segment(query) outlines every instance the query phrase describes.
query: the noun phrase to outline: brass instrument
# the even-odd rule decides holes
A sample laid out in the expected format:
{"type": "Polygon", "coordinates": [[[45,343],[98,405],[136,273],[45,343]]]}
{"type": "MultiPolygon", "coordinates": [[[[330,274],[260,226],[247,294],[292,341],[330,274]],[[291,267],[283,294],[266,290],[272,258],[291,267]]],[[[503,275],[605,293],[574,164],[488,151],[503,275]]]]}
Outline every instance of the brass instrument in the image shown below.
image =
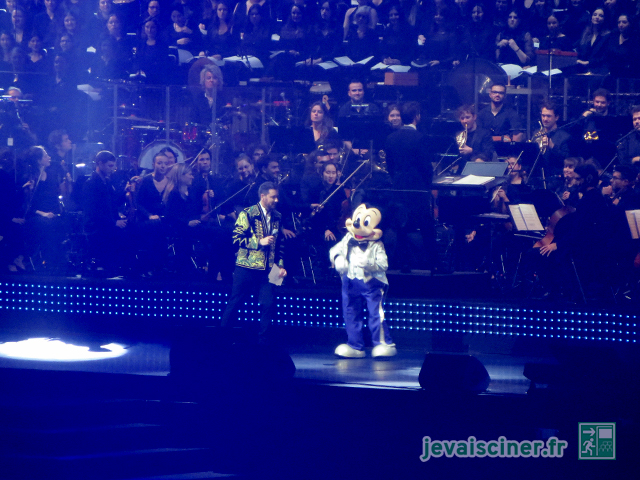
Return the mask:
{"type": "Polygon", "coordinates": [[[468,127],[469,126],[465,125],[465,130],[460,132],[456,135],[456,142],[460,150],[466,146],[468,134],[468,127]]]}
{"type": "Polygon", "coordinates": [[[381,172],[385,174],[388,174],[387,166],[386,161],[386,154],[385,150],[380,149],[378,153],[378,159],[377,163],[376,161],[372,159],[372,169],[377,172],[381,172]]]}
{"type": "Polygon", "coordinates": [[[540,150],[541,154],[545,153],[548,146],[548,135],[544,127],[539,120],[540,129],[536,131],[532,137],[528,142],[533,144],[533,142],[537,144],[540,150]]]}
{"type": "Polygon", "coordinates": [[[584,133],[584,140],[587,141],[594,141],[599,140],[599,135],[597,131],[588,131],[584,133]]]}

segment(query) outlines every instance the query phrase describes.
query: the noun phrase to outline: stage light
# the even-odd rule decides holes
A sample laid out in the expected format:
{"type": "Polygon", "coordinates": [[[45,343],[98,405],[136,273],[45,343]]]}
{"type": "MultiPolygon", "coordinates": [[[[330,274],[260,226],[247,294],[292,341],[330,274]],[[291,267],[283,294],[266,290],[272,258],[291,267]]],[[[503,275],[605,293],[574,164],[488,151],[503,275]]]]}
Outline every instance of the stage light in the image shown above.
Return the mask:
{"type": "Polygon", "coordinates": [[[89,361],[120,357],[128,351],[121,345],[113,343],[101,346],[101,348],[107,350],[98,352],[90,351],[90,347],[68,344],[58,339],[46,338],[32,338],[22,341],[0,343],[0,357],[17,359],[62,362],[89,361]]]}

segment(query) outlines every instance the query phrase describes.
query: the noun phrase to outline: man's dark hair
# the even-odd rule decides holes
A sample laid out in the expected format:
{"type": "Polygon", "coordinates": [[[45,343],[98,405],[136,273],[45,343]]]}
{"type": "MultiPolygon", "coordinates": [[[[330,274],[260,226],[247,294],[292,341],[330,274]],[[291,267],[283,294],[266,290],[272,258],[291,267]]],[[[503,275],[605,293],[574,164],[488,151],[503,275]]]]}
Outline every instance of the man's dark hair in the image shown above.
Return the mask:
{"type": "Polygon", "coordinates": [[[464,113],[468,113],[472,115],[476,115],[476,110],[474,105],[466,104],[459,107],[456,112],[456,118],[460,118],[464,113]]]}
{"type": "Polygon", "coordinates": [[[364,82],[360,79],[351,79],[348,84],[348,90],[350,85],[356,83],[360,83],[363,87],[364,89],[364,82]]]}
{"type": "Polygon", "coordinates": [[[622,180],[627,180],[632,182],[636,179],[637,174],[634,168],[628,165],[616,165],[614,168],[614,172],[620,173],[622,180]]]}
{"type": "Polygon", "coordinates": [[[503,93],[506,93],[507,88],[505,84],[498,82],[497,83],[493,83],[489,89],[490,92],[493,88],[494,87],[501,87],[506,91],[503,93]]]}
{"type": "Polygon", "coordinates": [[[608,101],[606,102],[610,102],[610,93],[607,89],[601,88],[598,89],[594,91],[592,98],[594,99],[597,97],[603,97],[608,101]]]}
{"type": "Polygon", "coordinates": [[[104,164],[110,161],[116,161],[116,157],[111,152],[104,150],[99,152],[98,152],[95,158],[95,162],[104,164]]]}
{"type": "Polygon", "coordinates": [[[263,182],[259,187],[258,192],[260,196],[263,195],[268,195],[268,194],[270,190],[274,190],[278,191],[278,187],[272,182],[263,182]]]}
{"type": "Polygon", "coordinates": [[[54,130],[49,134],[48,139],[49,144],[53,147],[56,147],[62,143],[63,137],[68,133],[64,130],[54,130]]]}
{"type": "Polygon", "coordinates": [[[635,105],[630,108],[630,113],[632,116],[636,113],[639,113],[640,111],[640,105],[635,105]]]}
{"type": "Polygon", "coordinates": [[[261,173],[263,169],[268,167],[270,163],[275,162],[280,163],[279,159],[275,157],[273,157],[269,155],[264,155],[260,160],[257,165],[258,168],[261,173]]]}
{"type": "Polygon", "coordinates": [[[325,150],[326,151],[327,151],[334,148],[338,150],[340,150],[340,148],[338,144],[334,141],[329,141],[324,143],[318,148],[325,150]]]}
{"type": "Polygon", "coordinates": [[[419,102],[414,101],[410,101],[403,104],[401,112],[401,117],[403,124],[408,125],[414,122],[415,119],[419,116],[421,112],[421,108],[419,102]]]}
{"type": "Polygon", "coordinates": [[[576,175],[580,176],[583,180],[583,187],[596,187],[599,182],[599,177],[598,173],[596,169],[593,165],[587,164],[583,164],[577,166],[574,171],[576,175]]]}
{"type": "Polygon", "coordinates": [[[548,100],[545,100],[540,106],[540,111],[542,111],[542,109],[546,109],[554,112],[554,116],[558,117],[559,116],[558,107],[552,102],[548,100]]]}

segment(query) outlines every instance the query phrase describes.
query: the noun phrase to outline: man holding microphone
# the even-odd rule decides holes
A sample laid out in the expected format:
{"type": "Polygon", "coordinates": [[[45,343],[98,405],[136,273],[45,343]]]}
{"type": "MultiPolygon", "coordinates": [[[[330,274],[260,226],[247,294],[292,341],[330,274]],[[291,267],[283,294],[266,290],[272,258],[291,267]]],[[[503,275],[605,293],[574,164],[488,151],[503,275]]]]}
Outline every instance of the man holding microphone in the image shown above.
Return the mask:
{"type": "Polygon", "coordinates": [[[281,221],[281,215],[275,208],[278,201],[278,188],[273,182],[266,182],[259,186],[260,203],[244,209],[239,215],[233,233],[233,242],[239,247],[236,259],[236,265],[233,275],[233,284],[231,296],[222,316],[221,324],[222,328],[228,328],[247,296],[257,291],[260,308],[260,322],[259,337],[263,339],[271,321],[271,312],[274,301],[273,284],[285,277],[287,273],[283,266],[283,237],[281,221]]]}

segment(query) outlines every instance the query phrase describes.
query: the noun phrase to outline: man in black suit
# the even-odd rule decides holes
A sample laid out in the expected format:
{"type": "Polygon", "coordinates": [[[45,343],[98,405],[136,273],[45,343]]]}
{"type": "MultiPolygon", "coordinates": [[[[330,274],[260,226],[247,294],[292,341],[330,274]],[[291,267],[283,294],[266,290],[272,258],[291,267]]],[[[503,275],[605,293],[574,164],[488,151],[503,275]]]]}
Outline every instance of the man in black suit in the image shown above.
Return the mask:
{"type": "Polygon", "coordinates": [[[394,195],[397,199],[397,214],[392,216],[395,222],[390,229],[397,232],[397,252],[405,252],[401,255],[392,255],[392,263],[396,263],[404,273],[410,272],[412,255],[408,254],[410,247],[408,234],[416,228],[420,230],[427,255],[428,267],[433,271],[436,264],[435,226],[433,221],[430,187],[432,182],[433,170],[428,154],[426,137],[416,129],[420,119],[420,105],[416,102],[409,102],[402,106],[401,116],[404,126],[387,138],[385,147],[387,166],[392,179],[394,189],[403,191],[394,195]]]}

